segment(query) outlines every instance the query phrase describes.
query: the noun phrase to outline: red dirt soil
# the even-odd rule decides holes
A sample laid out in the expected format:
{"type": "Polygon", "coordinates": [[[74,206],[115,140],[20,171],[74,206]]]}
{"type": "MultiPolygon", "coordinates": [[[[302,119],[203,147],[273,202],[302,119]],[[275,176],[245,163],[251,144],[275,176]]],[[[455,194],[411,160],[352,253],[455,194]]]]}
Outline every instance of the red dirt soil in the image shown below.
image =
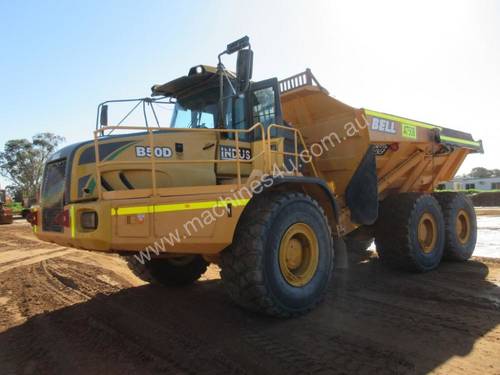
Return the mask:
{"type": "Polygon", "coordinates": [[[0,374],[81,373],[121,374],[125,373],[226,374],[257,374],[402,373],[500,374],[500,265],[498,261],[478,258],[464,263],[444,263],[437,271],[425,274],[411,274],[386,270],[372,253],[351,254],[348,269],[337,269],[325,302],[310,314],[296,319],[280,320],[259,316],[236,307],[225,294],[219,279],[217,266],[213,266],[195,285],[183,288],[169,288],[146,283],[135,276],[119,256],[80,251],[40,242],[34,238],[24,221],[0,227],[0,374]]]}

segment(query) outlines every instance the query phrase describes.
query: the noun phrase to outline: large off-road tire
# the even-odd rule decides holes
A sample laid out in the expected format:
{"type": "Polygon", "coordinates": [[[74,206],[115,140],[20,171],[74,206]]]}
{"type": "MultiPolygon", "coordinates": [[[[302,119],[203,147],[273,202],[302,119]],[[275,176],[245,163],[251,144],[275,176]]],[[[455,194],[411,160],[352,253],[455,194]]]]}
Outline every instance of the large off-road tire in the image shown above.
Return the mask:
{"type": "Polygon", "coordinates": [[[273,192],[258,196],[247,206],[239,222],[233,244],[222,252],[221,261],[221,275],[224,286],[231,297],[240,306],[272,316],[283,317],[297,316],[311,310],[324,298],[333,269],[334,252],[331,231],[325,214],[316,201],[304,194],[292,192],[273,192]]]}
{"type": "Polygon", "coordinates": [[[439,264],[443,255],[445,237],[443,215],[437,201],[432,195],[416,193],[404,193],[387,197],[380,205],[379,217],[376,224],[376,234],[375,239],[377,252],[381,261],[393,267],[407,269],[422,272],[429,271],[436,268],[439,264]]]}
{"type": "Polygon", "coordinates": [[[477,221],[474,207],[470,199],[464,193],[448,192],[436,193],[434,195],[440,205],[443,213],[445,224],[445,236],[444,257],[447,259],[462,261],[468,260],[472,255],[475,248],[477,237],[477,221]]]}
{"type": "Polygon", "coordinates": [[[206,271],[208,264],[200,255],[188,255],[183,257],[153,259],[147,262],[146,266],[153,280],[167,286],[180,286],[190,284],[199,279],[200,276],[206,271]]]}

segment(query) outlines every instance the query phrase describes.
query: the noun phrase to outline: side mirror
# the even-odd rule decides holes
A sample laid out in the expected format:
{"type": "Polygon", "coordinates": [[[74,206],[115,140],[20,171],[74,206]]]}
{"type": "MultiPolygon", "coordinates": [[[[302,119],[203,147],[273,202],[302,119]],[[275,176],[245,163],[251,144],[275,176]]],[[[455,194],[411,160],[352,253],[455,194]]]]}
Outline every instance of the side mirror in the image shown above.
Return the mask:
{"type": "Polygon", "coordinates": [[[249,84],[252,77],[253,65],[253,51],[250,49],[243,49],[238,51],[237,60],[236,74],[239,84],[239,90],[244,91],[247,89],[249,84]]]}
{"type": "Polygon", "coordinates": [[[100,113],[100,125],[101,127],[109,125],[108,124],[108,106],[106,105],[102,105],[100,113]]]}

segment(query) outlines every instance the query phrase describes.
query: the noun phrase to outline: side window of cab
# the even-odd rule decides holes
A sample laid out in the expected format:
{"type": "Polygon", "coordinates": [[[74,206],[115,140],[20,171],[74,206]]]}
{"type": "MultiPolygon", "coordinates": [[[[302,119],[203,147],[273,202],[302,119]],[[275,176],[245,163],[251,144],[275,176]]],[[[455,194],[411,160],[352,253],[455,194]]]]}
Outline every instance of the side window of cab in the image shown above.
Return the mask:
{"type": "Polygon", "coordinates": [[[281,124],[281,110],[279,98],[278,80],[274,78],[252,84],[251,93],[251,113],[252,125],[259,122],[263,124],[266,129],[271,124],[281,124]]]}
{"type": "Polygon", "coordinates": [[[267,87],[253,92],[254,98],[253,102],[252,111],[253,123],[261,122],[265,127],[275,122],[276,115],[275,104],[275,98],[274,91],[272,87],[267,87]]]}

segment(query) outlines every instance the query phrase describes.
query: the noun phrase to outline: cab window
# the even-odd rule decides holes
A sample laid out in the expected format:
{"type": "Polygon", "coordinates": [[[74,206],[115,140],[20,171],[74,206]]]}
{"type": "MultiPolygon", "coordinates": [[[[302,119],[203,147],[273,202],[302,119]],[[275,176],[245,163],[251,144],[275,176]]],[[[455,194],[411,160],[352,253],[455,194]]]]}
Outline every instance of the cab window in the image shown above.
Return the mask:
{"type": "Polygon", "coordinates": [[[238,130],[246,129],[247,127],[245,116],[245,98],[242,94],[241,96],[229,98],[225,100],[224,107],[224,122],[227,128],[234,129],[240,129],[238,130]]]}
{"type": "Polygon", "coordinates": [[[217,111],[217,104],[211,104],[207,105],[202,108],[198,109],[191,109],[183,107],[180,103],[177,103],[173,114],[171,127],[180,128],[206,128],[213,129],[215,122],[215,115],[217,111]]]}
{"type": "Polygon", "coordinates": [[[255,90],[253,93],[253,100],[252,109],[253,123],[261,122],[265,127],[276,122],[275,94],[274,87],[267,87],[266,88],[255,90]]]}
{"type": "MultiPolygon", "coordinates": [[[[246,109],[246,105],[245,96],[242,94],[241,96],[228,98],[225,102],[224,107],[224,122],[227,128],[232,129],[243,130],[248,128],[246,119],[245,115],[246,109]]],[[[250,135],[247,133],[240,133],[239,141],[248,141],[250,135]]],[[[234,133],[225,133],[225,137],[229,139],[234,139],[234,133]]]]}

